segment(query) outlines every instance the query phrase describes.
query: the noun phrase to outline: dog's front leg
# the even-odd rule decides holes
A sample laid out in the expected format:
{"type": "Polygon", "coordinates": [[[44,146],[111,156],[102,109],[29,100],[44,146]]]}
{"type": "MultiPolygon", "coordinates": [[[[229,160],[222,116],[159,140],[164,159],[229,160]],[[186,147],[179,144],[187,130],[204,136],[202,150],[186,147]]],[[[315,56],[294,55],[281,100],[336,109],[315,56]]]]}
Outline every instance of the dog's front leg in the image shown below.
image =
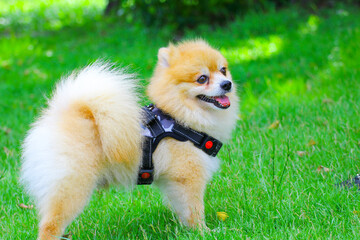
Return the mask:
{"type": "Polygon", "coordinates": [[[174,209],[184,224],[193,228],[206,228],[204,214],[204,194],[206,186],[208,180],[204,164],[204,161],[191,144],[173,141],[170,142],[169,147],[172,157],[169,165],[162,175],[161,179],[159,179],[159,185],[164,194],[166,195],[174,209]],[[184,150],[184,145],[188,147],[184,150]]]}
{"type": "Polygon", "coordinates": [[[174,210],[180,218],[181,222],[190,227],[195,228],[202,228],[206,227],[205,223],[204,214],[204,204],[203,199],[204,195],[205,183],[195,182],[197,183],[192,182],[193,179],[188,178],[184,176],[181,176],[176,178],[172,179],[164,184],[162,184],[161,188],[169,200],[174,210]]]}

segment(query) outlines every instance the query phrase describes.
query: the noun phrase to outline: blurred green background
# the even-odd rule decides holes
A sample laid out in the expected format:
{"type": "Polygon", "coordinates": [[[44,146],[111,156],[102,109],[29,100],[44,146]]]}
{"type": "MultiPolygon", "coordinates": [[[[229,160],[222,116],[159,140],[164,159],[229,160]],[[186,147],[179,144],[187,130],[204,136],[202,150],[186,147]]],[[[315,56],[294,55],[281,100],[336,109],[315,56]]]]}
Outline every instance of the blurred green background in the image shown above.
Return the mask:
{"type": "MultiPolygon", "coordinates": [[[[208,187],[205,200],[207,225],[214,230],[205,234],[182,227],[170,210],[162,204],[159,190],[149,187],[138,187],[132,192],[124,192],[115,188],[96,191],[88,207],[69,227],[73,239],[192,239],[196,238],[217,239],[249,238],[254,239],[358,239],[360,209],[357,188],[345,190],[334,185],[359,173],[360,139],[360,10],[358,1],[214,1],[153,1],[120,1],[119,5],[105,13],[108,3],[104,0],[34,0],[0,1],[0,239],[35,239],[38,222],[35,209],[22,209],[18,204],[33,205],[33,201],[27,195],[18,181],[21,158],[21,143],[31,123],[46,105],[46,98],[61,77],[100,58],[115,62],[120,66],[130,66],[130,70],[138,74],[143,92],[156,62],[157,50],[171,42],[201,37],[220,50],[227,59],[241,99],[240,118],[232,139],[221,152],[222,167],[208,187]],[[218,220],[216,212],[225,212],[230,216],[224,221],[218,220]]],[[[144,96],[142,103],[149,102],[144,96]]]]}

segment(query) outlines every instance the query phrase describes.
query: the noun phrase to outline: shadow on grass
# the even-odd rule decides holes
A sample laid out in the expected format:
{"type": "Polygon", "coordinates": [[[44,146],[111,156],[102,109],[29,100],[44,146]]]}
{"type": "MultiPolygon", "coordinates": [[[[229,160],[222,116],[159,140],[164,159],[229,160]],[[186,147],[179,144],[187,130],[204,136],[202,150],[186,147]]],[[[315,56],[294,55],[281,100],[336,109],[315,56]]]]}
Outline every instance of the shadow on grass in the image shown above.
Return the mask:
{"type": "Polygon", "coordinates": [[[196,234],[197,231],[189,229],[181,224],[177,218],[167,205],[162,202],[162,198],[159,190],[150,186],[138,187],[130,192],[117,191],[115,187],[108,190],[101,190],[94,194],[90,203],[85,210],[80,216],[68,229],[81,239],[107,239],[112,235],[111,239],[162,239],[177,238],[179,235],[184,236],[188,234],[196,234]]]}

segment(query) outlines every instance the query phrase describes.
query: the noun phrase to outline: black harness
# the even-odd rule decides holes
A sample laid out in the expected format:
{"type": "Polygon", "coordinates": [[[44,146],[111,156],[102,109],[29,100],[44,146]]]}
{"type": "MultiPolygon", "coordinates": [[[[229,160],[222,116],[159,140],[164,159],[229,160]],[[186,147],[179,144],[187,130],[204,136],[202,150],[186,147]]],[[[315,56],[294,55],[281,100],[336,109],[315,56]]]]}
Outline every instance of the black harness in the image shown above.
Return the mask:
{"type": "Polygon", "coordinates": [[[144,139],[143,144],[143,149],[142,164],[139,171],[137,183],[139,185],[147,185],[152,183],[154,170],[152,156],[156,148],[161,140],[166,137],[170,137],[183,142],[190,140],[197,148],[201,149],[209,155],[215,157],[222,146],[222,143],[218,140],[204,133],[196,131],[190,128],[187,128],[179,124],[172,118],[157,108],[152,104],[151,104],[143,108],[144,117],[142,126],[144,139]]]}

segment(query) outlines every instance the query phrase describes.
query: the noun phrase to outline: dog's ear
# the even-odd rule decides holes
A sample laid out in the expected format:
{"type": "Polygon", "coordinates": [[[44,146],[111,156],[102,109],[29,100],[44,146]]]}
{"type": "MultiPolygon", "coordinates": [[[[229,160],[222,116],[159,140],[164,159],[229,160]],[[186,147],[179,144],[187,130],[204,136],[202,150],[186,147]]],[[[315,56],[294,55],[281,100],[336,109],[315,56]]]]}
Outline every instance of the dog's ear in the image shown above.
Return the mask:
{"type": "Polygon", "coordinates": [[[165,67],[169,67],[169,48],[162,47],[164,48],[160,48],[158,52],[158,62],[161,66],[165,67]]]}

